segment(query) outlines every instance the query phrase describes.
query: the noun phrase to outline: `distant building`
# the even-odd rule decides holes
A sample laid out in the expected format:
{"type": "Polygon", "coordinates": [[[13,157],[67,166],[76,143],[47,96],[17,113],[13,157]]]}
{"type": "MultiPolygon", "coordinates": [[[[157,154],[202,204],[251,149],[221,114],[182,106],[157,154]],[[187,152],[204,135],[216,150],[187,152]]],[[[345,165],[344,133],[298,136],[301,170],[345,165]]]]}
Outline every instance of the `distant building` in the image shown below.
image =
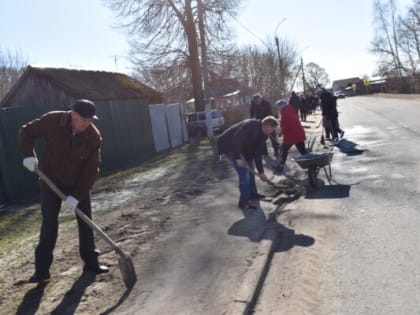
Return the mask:
{"type": "Polygon", "coordinates": [[[48,107],[67,106],[75,101],[76,99],[85,98],[95,101],[123,101],[142,100],[142,104],[158,103],[162,102],[162,97],[158,92],[135,79],[125,74],[101,71],[80,70],[61,68],[45,68],[28,66],[26,70],[15,84],[0,102],[0,107],[21,106],[33,106],[48,107]]]}
{"type": "Polygon", "coordinates": [[[364,83],[363,85],[363,80],[357,77],[352,77],[354,78],[350,78],[333,81],[332,88],[332,92],[341,91],[343,91],[347,96],[360,94],[364,94],[365,92],[364,83]]]}
{"type": "Polygon", "coordinates": [[[338,91],[344,91],[346,88],[351,87],[355,84],[357,85],[359,84],[363,84],[363,82],[360,78],[356,77],[352,78],[344,79],[333,81],[332,88],[332,90],[333,92],[338,91]]]}
{"type": "MultiPolygon", "coordinates": [[[[253,92],[251,88],[246,86],[241,85],[237,80],[228,78],[219,78],[213,77],[209,84],[208,91],[209,96],[215,99],[215,101],[213,106],[217,109],[224,110],[246,104],[250,105],[253,92]]],[[[192,98],[185,102],[185,110],[188,112],[194,112],[194,99],[192,98]]]]}

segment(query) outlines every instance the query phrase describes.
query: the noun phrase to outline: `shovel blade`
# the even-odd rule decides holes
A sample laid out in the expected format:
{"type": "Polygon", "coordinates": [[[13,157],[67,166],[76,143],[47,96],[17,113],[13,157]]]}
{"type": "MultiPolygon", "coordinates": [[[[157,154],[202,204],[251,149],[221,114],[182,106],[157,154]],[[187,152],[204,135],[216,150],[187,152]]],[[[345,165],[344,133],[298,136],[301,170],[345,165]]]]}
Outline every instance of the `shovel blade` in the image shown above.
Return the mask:
{"type": "Polygon", "coordinates": [[[137,278],[135,270],[134,265],[130,256],[126,255],[121,255],[118,261],[121,274],[126,287],[127,288],[129,289],[133,287],[137,280],[137,278]]]}

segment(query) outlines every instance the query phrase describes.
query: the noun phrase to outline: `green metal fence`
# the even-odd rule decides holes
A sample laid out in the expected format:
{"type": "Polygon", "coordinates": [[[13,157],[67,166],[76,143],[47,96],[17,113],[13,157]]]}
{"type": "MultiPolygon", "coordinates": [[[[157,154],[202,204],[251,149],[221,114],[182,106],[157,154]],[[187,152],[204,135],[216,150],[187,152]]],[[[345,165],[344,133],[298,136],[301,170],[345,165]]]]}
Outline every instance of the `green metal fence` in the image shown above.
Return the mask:
{"type": "MultiPolygon", "coordinates": [[[[127,167],[144,159],[151,156],[155,151],[150,117],[147,104],[132,100],[126,101],[96,102],[99,120],[94,122],[103,136],[101,172],[109,172],[127,167]]],[[[55,108],[44,108],[33,106],[35,107],[16,107],[0,109],[0,204],[32,196],[39,191],[38,181],[35,175],[27,171],[22,165],[22,158],[19,148],[19,136],[18,132],[21,125],[55,108]]],[[[36,146],[37,154],[42,155],[42,142],[37,142],[36,146]]]]}

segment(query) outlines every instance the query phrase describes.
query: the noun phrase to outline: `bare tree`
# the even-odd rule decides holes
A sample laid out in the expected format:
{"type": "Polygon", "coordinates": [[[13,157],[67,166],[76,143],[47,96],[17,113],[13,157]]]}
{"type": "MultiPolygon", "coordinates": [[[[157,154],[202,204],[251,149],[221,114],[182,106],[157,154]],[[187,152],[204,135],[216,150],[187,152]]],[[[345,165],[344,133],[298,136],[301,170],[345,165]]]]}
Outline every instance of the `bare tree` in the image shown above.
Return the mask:
{"type": "Polygon", "coordinates": [[[252,87],[254,91],[262,93],[266,97],[273,101],[285,97],[288,93],[287,86],[290,86],[294,78],[295,71],[294,70],[298,60],[296,50],[292,44],[286,40],[281,40],[279,44],[280,48],[280,62],[276,47],[272,41],[267,40],[263,48],[256,46],[248,46],[244,48],[237,55],[235,59],[238,64],[234,67],[239,71],[238,78],[244,84],[252,87]],[[280,63],[282,71],[280,74],[280,63]]]}
{"type": "Polygon", "coordinates": [[[399,44],[404,55],[404,61],[405,67],[409,69],[409,73],[414,74],[420,75],[418,72],[420,65],[420,0],[416,0],[413,5],[409,10],[405,17],[400,19],[401,27],[400,26],[399,36],[400,40],[399,44]]]}
{"type": "Polygon", "coordinates": [[[103,0],[114,12],[118,12],[121,20],[119,25],[127,29],[130,37],[131,59],[141,74],[147,78],[158,69],[162,70],[168,68],[177,70],[178,76],[174,81],[185,82],[186,76],[191,78],[193,95],[195,102],[196,110],[204,110],[203,69],[207,70],[209,42],[216,43],[225,29],[227,24],[223,23],[227,13],[234,14],[240,0],[124,0],[103,0]],[[190,69],[188,73],[180,71],[183,63],[186,69],[190,69]]]}
{"type": "Polygon", "coordinates": [[[401,63],[399,40],[398,36],[400,28],[400,22],[397,16],[397,12],[394,0],[386,0],[386,2],[382,2],[381,0],[374,0],[374,23],[376,30],[375,37],[371,43],[371,47],[370,51],[374,54],[378,55],[380,59],[380,72],[389,74],[387,76],[397,75],[398,77],[402,77],[403,64],[401,63]]]}
{"type": "MultiPolygon", "coordinates": [[[[205,32],[200,32],[200,38],[202,58],[201,59],[203,70],[203,79],[206,80],[205,76],[207,71],[209,81],[216,77],[231,78],[231,70],[232,60],[236,57],[237,48],[232,40],[231,30],[228,25],[230,20],[235,17],[241,0],[197,0],[197,3],[202,3],[202,8],[205,32]]],[[[207,90],[206,95],[213,92],[207,90]]]]}
{"type": "Polygon", "coordinates": [[[324,86],[326,86],[330,81],[328,75],[325,70],[325,69],[321,67],[318,64],[311,62],[307,64],[306,64],[304,68],[305,74],[306,84],[305,84],[310,90],[315,91],[319,85],[324,86]]]}
{"type": "Polygon", "coordinates": [[[5,96],[12,86],[13,86],[24,71],[24,70],[27,65],[27,63],[22,56],[22,54],[17,51],[13,52],[9,50],[2,50],[0,47],[0,101],[5,96]]]}

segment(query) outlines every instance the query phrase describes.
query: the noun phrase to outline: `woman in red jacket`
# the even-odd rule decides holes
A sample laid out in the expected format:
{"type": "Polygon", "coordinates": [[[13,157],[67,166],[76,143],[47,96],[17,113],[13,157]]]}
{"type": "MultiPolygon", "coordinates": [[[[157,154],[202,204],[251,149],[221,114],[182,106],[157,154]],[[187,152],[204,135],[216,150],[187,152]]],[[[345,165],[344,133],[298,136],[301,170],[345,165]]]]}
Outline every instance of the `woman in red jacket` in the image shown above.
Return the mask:
{"type": "Polygon", "coordinates": [[[308,153],[305,144],[306,137],[305,132],[299,120],[299,118],[295,110],[286,100],[280,100],[275,103],[278,107],[279,113],[281,133],[283,137],[282,145],[282,149],[281,160],[280,164],[275,170],[282,173],[285,162],[287,158],[289,149],[294,145],[302,155],[308,153]]]}

